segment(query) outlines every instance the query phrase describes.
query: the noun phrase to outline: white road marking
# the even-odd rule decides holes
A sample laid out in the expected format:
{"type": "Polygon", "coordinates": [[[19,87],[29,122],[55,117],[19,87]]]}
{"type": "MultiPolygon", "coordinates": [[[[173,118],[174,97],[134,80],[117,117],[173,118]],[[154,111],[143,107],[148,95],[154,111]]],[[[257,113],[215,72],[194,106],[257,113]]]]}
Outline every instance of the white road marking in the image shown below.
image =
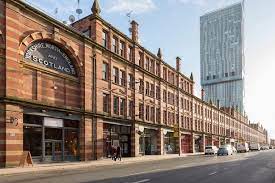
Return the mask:
{"type": "Polygon", "coordinates": [[[166,170],[170,170],[168,169],[156,169],[149,171],[139,172],[127,175],[128,176],[132,176],[136,175],[145,174],[156,172],[166,170]]]}
{"type": "Polygon", "coordinates": [[[208,175],[211,176],[217,173],[218,172],[213,172],[208,175]]]}
{"type": "Polygon", "coordinates": [[[133,182],[131,183],[140,183],[149,182],[151,180],[149,179],[144,179],[139,181],[133,182]]]}

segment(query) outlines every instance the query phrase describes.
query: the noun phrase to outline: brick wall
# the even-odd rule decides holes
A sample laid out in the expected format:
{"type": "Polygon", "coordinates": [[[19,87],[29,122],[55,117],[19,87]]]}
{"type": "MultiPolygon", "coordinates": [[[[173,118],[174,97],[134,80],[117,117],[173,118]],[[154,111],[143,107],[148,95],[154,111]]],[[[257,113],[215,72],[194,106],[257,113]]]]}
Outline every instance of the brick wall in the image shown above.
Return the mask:
{"type": "Polygon", "coordinates": [[[5,33],[5,22],[6,24],[5,15],[5,1],[0,1],[0,96],[3,96],[5,92],[5,33]]]}

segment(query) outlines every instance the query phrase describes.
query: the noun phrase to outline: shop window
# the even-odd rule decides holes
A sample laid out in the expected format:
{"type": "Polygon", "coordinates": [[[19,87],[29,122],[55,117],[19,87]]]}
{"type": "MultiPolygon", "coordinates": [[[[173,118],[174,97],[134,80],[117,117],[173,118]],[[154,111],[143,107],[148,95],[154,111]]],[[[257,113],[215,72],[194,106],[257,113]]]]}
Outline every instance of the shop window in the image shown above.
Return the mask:
{"type": "Polygon", "coordinates": [[[39,116],[31,115],[24,114],[23,119],[23,123],[26,124],[43,125],[43,117],[39,116]]]}
{"type": "Polygon", "coordinates": [[[64,127],[77,128],[79,128],[79,121],[73,120],[68,120],[64,119],[64,127]]]}
{"type": "Polygon", "coordinates": [[[33,157],[37,156],[41,156],[42,154],[42,128],[40,127],[34,127],[24,126],[23,131],[23,150],[25,151],[29,151],[33,157]]]}
{"type": "Polygon", "coordinates": [[[62,129],[56,128],[45,128],[45,139],[54,140],[62,140],[62,129]]]}
{"type": "Polygon", "coordinates": [[[78,143],[78,131],[76,130],[67,130],[66,128],[64,136],[65,143],[64,141],[64,150],[65,160],[76,160],[78,158],[79,154],[78,143]]]}

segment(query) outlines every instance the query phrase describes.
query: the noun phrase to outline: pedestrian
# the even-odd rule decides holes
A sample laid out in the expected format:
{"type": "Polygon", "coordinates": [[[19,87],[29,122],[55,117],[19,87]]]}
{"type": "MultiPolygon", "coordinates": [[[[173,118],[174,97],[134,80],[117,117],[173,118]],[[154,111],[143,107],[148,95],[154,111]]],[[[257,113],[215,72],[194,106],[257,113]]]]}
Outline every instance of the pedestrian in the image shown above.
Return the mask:
{"type": "Polygon", "coordinates": [[[116,148],[113,146],[112,145],[111,154],[112,160],[116,161],[116,148]]]}
{"type": "Polygon", "coordinates": [[[121,162],[121,150],[120,146],[117,146],[116,152],[117,154],[117,160],[118,158],[121,162]]]}

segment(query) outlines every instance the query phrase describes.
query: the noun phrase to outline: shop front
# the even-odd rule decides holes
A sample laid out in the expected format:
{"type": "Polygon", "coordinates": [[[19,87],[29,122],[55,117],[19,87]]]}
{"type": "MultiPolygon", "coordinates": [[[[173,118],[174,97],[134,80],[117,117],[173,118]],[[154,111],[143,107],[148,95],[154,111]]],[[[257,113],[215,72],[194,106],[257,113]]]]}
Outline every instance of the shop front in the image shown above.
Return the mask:
{"type": "Polygon", "coordinates": [[[140,128],[139,148],[139,151],[141,155],[157,155],[158,152],[157,147],[157,129],[147,128],[142,126],[138,127],[140,128]]]}
{"type": "Polygon", "coordinates": [[[181,149],[182,153],[192,153],[193,149],[192,151],[192,135],[190,134],[181,134],[181,149]]]}
{"type": "Polygon", "coordinates": [[[174,154],[176,151],[176,143],[174,135],[174,133],[175,132],[164,129],[163,134],[164,132],[164,146],[163,151],[164,149],[164,154],[174,154]]]}
{"type": "Polygon", "coordinates": [[[103,125],[103,144],[104,142],[103,151],[104,155],[106,158],[110,158],[112,155],[112,148],[116,148],[120,145],[122,157],[130,157],[131,155],[131,126],[129,125],[122,125],[118,123],[106,122],[103,125]]]}
{"type": "Polygon", "coordinates": [[[23,130],[23,150],[30,152],[33,159],[38,162],[64,161],[74,161],[79,160],[79,126],[80,120],[72,119],[65,119],[52,117],[48,117],[37,115],[24,114],[23,123],[24,121],[23,130]]]}
{"type": "Polygon", "coordinates": [[[204,152],[204,151],[203,136],[201,135],[194,135],[194,146],[196,154],[198,152],[204,152]]]}

